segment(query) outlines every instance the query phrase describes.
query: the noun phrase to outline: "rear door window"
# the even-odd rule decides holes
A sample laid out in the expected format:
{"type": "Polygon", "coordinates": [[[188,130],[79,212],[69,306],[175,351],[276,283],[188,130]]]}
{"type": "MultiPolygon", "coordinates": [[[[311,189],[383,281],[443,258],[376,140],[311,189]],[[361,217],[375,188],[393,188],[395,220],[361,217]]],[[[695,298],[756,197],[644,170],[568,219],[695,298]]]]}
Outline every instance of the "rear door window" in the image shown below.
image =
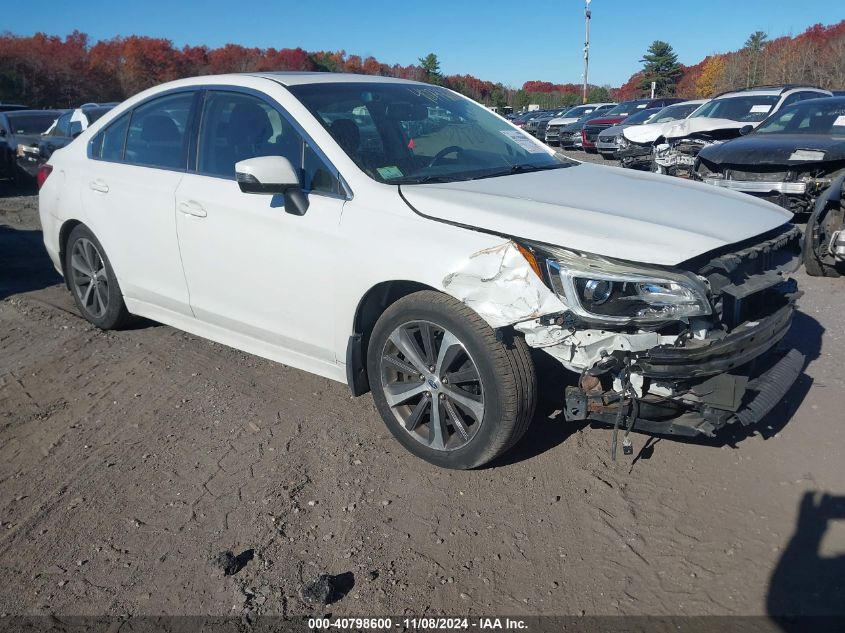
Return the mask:
{"type": "Polygon", "coordinates": [[[187,161],[187,129],[195,92],[182,92],[154,99],[135,108],[132,113],[124,155],[124,161],[132,164],[171,169],[185,169],[187,161]]]}

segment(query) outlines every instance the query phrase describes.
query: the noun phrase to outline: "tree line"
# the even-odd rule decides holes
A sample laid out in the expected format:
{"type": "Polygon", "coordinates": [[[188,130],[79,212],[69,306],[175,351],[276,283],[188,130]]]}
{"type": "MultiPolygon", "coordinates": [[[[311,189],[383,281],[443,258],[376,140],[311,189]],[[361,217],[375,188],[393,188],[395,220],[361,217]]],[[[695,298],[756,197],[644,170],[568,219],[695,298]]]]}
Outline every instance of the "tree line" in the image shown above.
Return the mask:
{"type": "MultiPolygon", "coordinates": [[[[204,46],[175,47],[170,40],[143,36],[118,37],[94,42],[84,33],[75,31],[64,38],[40,33],[30,36],[18,36],[8,33],[0,34],[0,101],[24,103],[32,107],[73,107],[85,102],[120,101],[149,87],[183,77],[210,74],[277,70],[343,72],[389,76],[428,82],[448,87],[484,104],[499,107],[510,105],[518,109],[534,102],[553,107],[579,102],[581,88],[575,84],[552,84],[548,82],[527,82],[520,90],[467,74],[444,75],[441,71],[436,54],[431,53],[419,59],[419,64],[404,65],[384,63],[371,56],[363,57],[343,51],[306,51],[301,48],[252,48],[230,43],[217,49],[204,46]]],[[[609,96],[607,89],[594,88],[602,98],[609,96]]]]}
{"type": "MultiPolygon", "coordinates": [[[[414,65],[387,64],[376,59],[338,51],[306,51],[301,48],[252,48],[230,43],[217,49],[204,46],[175,47],[170,40],[143,36],[118,37],[92,42],[86,34],[76,31],[63,38],[40,33],[28,37],[0,33],[0,101],[24,103],[33,107],[71,107],[86,102],[120,101],[148,87],[182,77],[219,73],[276,70],[345,72],[390,76],[423,81],[451,88],[486,105],[522,109],[533,103],[545,108],[556,108],[581,103],[582,85],[572,83],[558,84],[540,80],[526,81],[519,89],[466,74],[443,75],[436,53],[428,53],[414,65]]],[[[593,102],[628,99],[649,94],[652,80],[657,84],[656,94],[661,96],[708,97],[728,90],[763,84],[800,83],[829,88],[845,88],[845,20],[830,26],[816,24],[795,37],[785,36],[770,40],[764,32],[755,31],[739,51],[710,55],[696,65],[683,66],[668,41],[654,41],[641,60],[644,67],[619,88],[589,85],[588,100],[593,102]]]]}
{"type": "Polygon", "coordinates": [[[795,37],[785,36],[770,40],[765,32],[756,31],[750,35],[741,50],[709,56],[697,64],[689,66],[680,65],[671,45],[662,41],[654,41],[642,59],[643,69],[631,76],[629,80],[614,92],[617,99],[628,99],[649,94],[652,80],[656,82],[658,95],[692,98],[707,98],[726,91],[761,85],[794,84],[811,85],[829,89],[845,89],[845,20],[833,25],[816,24],[795,37]]]}

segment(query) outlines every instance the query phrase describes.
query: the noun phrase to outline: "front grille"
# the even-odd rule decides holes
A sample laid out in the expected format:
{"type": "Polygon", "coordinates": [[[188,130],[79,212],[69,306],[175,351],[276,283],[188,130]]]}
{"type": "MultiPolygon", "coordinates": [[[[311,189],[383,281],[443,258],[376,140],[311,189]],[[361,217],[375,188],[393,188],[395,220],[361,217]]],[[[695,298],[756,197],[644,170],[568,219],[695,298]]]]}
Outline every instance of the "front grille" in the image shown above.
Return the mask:
{"type": "Polygon", "coordinates": [[[728,331],[745,322],[764,318],[796,298],[797,289],[793,280],[786,280],[783,274],[795,271],[800,263],[801,249],[801,231],[793,225],[787,224],[764,235],[691,260],[684,267],[708,280],[717,314],[728,331]]]}

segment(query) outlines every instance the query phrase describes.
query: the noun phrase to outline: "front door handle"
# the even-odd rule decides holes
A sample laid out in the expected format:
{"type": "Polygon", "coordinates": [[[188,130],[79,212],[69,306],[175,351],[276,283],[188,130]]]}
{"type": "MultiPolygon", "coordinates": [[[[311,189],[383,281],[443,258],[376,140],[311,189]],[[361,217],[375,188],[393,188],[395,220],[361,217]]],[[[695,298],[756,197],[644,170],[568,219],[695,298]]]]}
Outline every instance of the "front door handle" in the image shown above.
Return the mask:
{"type": "Polygon", "coordinates": [[[207,212],[200,204],[193,201],[179,203],[178,208],[180,212],[186,215],[203,218],[207,216],[207,212]]]}
{"type": "Polygon", "coordinates": [[[94,191],[102,193],[108,193],[109,189],[108,185],[103,181],[99,179],[89,182],[89,188],[94,191]]]}

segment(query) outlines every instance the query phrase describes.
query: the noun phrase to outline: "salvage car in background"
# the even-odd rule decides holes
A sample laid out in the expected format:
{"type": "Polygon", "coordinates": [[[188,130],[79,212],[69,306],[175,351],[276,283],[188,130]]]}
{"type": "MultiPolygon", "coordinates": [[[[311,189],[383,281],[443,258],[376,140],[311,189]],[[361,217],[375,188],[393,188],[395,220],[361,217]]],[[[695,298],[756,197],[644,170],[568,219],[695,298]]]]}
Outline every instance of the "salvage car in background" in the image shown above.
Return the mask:
{"type": "Polygon", "coordinates": [[[550,121],[566,113],[565,109],[557,111],[550,111],[538,116],[531,118],[523,127],[523,129],[537,138],[544,140],[547,126],[550,121]]]}
{"type": "MultiPolygon", "coordinates": [[[[714,98],[694,112],[686,119],[671,126],[654,142],[652,168],[655,172],[673,175],[689,176],[698,153],[705,146],[738,137],[742,128],[751,129],[762,122],[768,116],[784,107],[806,99],[831,96],[830,91],[815,88],[789,85],[773,87],[759,87],[726,93],[714,98]]],[[[637,132],[625,136],[632,142],[638,142],[637,132]]]]}
{"type": "Polygon", "coordinates": [[[616,155],[621,161],[623,167],[637,169],[651,169],[652,157],[652,143],[659,138],[676,122],[687,118],[709,100],[705,99],[689,100],[668,106],[648,122],[639,126],[635,129],[624,129],[618,140],[619,149],[616,155]],[[629,141],[629,133],[631,138],[636,138],[637,142],[629,141]]]}
{"type": "Polygon", "coordinates": [[[27,178],[28,174],[20,169],[17,164],[18,156],[23,154],[23,148],[37,143],[41,135],[63,111],[47,110],[12,110],[0,113],[0,178],[7,178],[23,184],[27,178]]]}
{"type": "Polygon", "coordinates": [[[700,151],[693,172],[693,177],[706,183],[735,191],[740,191],[771,201],[796,214],[811,212],[820,193],[829,187],[835,178],[845,172],[845,97],[831,97],[803,101],[780,110],[769,117],[753,131],[746,130],[746,134],[730,141],[705,147],[700,151]]]}
{"type": "Polygon", "coordinates": [[[553,146],[559,144],[559,135],[560,129],[577,121],[583,117],[594,113],[597,115],[608,110],[617,105],[614,101],[610,103],[597,103],[580,105],[572,108],[559,117],[554,118],[548,122],[545,130],[544,139],[546,143],[553,146]]]}
{"type": "Polygon", "coordinates": [[[32,178],[36,178],[38,167],[49,159],[53,152],[67,145],[90,125],[102,116],[117,104],[98,104],[90,103],[70,111],[63,112],[46,131],[36,140],[19,144],[17,155],[17,166],[32,178]]]}
{"type": "Polygon", "coordinates": [[[600,133],[596,141],[595,145],[598,152],[604,159],[614,159],[619,148],[618,143],[623,130],[632,125],[639,125],[647,123],[657,114],[661,111],[661,108],[654,108],[639,111],[624,119],[621,123],[606,129],[600,133]]]}
{"type": "Polygon", "coordinates": [[[616,106],[605,112],[600,116],[594,117],[582,127],[582,148],[589,153],[596,153],[595,143],[600,132],[614,125],[621,123],[624,119],[638,111],[646,109],[660,108],[683,100],[679,98],[668,98],[663,97],[654,99],[638,99],[621,102],[616,106]]]}
{"type": "Polygon", "coordinates": [[[557,132],[558,144],[562,149],[582,149],[582,131],[584,126],[587,122],[609,110],[615,106],[607,106],[603,108],[598,108],[591,113],[586,114],[574,122],[560,127],[557,132]]]}
{"type": "Polygon", "coordinates": [[[693,182],[671,182],[654,174],[626,172],[571,161],[468,98],[439,86],[383,77],[320,73],[249,73],[183,79],[144,91],[110,111],[40,168],[39,210],[47,254],[64,277],[80,313],[100,329],[120,328],[133,313],[347,384],[356,396],[372,390],[375,404],[391,433],[412,453],[439,466],[472,469],[510,449],[527,430],[535,411],[537,375],[531,348],[572,379],[565,393],[564,418],[672,436],[709,436],[728,424],[754,424],[775,407],[803,369],[802,354],[776,348],[791,324],[798,292],[790,274],[800,263],[800,235],[786,211],[769,203],[693,182]],[[355,118],[372,120],[381,145],[363,144],[355,118]],[[447,111],[448,123],[427,124],[436,108],[447,111]],[[430,130],[409,138],[410,129],[430,130]]]}

